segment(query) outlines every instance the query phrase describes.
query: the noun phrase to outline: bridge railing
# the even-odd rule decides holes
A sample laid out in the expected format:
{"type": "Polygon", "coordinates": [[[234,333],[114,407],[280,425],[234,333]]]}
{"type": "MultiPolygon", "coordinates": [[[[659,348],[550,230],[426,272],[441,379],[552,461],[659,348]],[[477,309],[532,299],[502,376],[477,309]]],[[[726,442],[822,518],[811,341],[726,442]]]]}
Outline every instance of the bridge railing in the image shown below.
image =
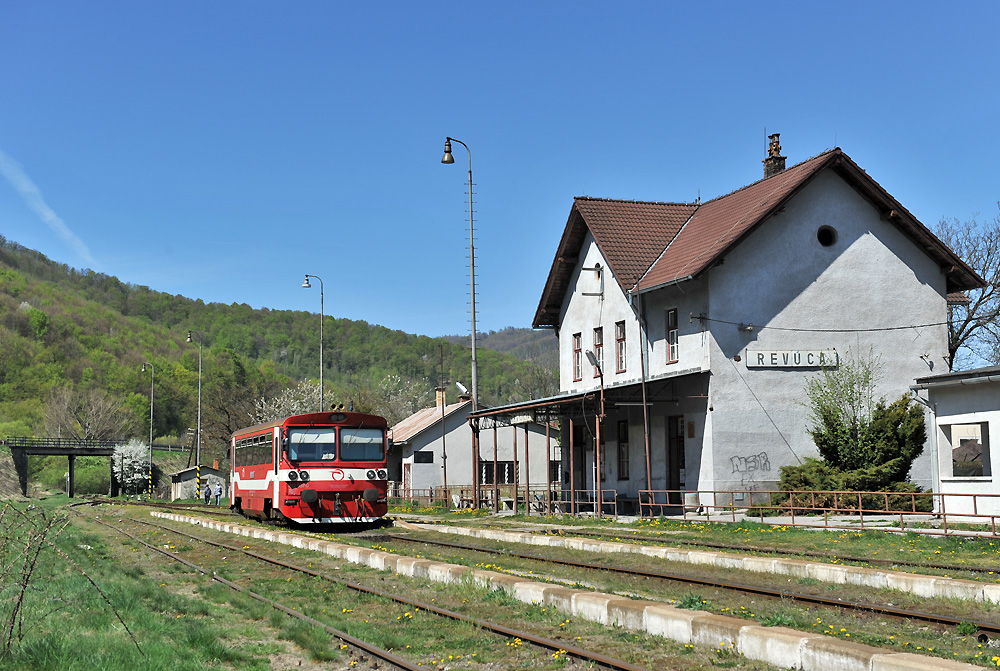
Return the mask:
{"type": "MultiPolygon", "coordinates": [[[[99,449],[114,448],[128,441],[121,439],[97,439],[63,438],[13,437],[8,437],[0,440],[0,444],[11,448],[30,449],[99,449]]],[[[153,451],[180,452],[192,451],[190,446],[159,444],[154,443],[152,447],[153,451]]]]}

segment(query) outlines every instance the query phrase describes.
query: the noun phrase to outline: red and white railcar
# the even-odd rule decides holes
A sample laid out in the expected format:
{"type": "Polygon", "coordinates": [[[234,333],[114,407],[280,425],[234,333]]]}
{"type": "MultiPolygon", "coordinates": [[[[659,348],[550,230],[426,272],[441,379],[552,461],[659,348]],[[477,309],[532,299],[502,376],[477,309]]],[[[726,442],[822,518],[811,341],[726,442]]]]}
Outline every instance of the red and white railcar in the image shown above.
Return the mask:
{"type": "Polygon", "coordinates": [[[370,523],[384,517],[387,511],[387,421],[380,416],[351,412],[324,412],[298,415],[236,431],[231,438],[231,507],[245,515],[262,519],[277,519],[299,524],[370,523]]]}

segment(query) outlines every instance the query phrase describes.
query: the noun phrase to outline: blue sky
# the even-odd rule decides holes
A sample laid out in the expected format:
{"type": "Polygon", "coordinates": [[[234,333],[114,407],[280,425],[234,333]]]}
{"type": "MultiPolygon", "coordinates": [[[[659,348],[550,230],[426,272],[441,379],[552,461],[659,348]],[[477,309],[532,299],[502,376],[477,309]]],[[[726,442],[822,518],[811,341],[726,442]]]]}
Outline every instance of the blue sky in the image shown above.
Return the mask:
{"type": "Polygon", "coordinates": [[[74,268],[88,268],[161,291],[216,302],[319,312],[319,292],[300,288],[305,272],[324,278],[326,313],[427,335],[468,334],[467,153],[455,145],[456,165],[440,165],[446,134],[470,145],[476,186],[477,320],[480,331],[530,324],[574,195],[673,202],[715,197],[761,178],[767,132],[778,132],[790,165],[838,145],[924,223],[997,215],[1000,108],[999,6],[994,3],[848,2],[768,3],[453,2],[4,2],[0,19],[0,234],[74,268]]]}

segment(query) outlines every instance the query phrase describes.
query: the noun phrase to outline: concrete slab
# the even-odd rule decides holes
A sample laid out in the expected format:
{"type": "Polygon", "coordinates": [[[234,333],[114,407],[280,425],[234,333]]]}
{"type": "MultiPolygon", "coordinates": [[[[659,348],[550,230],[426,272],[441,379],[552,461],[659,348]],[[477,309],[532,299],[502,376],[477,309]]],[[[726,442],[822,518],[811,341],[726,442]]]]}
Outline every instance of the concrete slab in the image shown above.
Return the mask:
{"type": "Polygon", "coordinates": [[[701,565],[718,565],[719,560],[724,557],[724,553],[714,552],[715,551],[687,550],[688,556],[687,561],[692,564],[701,565]]]}
{"type": "Polygon", "coordinates": [[[408,557],[399,557],[397,565],[398,573],[411,577],[427,577],[427,567],[431,562],[430,560],[408,557]]]}
{"type": "Polygon", "coordinates": [[[824,636],[816,638],[812,638],[805,641],[801,653],[802,667],[803,671],[829,671],[834,668],[838,671],[870,671],[873,658],[882,651],[877,648],[840,639],[824,636]]]}
{"type": "Polygon", "coordinates": [[[969,580],[946,578],[939,578],[935,580],[934,588],[938,596],[944,598],[954,598],[972,600],[982,600],[983,589],[983,584],[969,580]]]}
{"type": "Polygon", "coordinates": [[[780,574],[787,575],[798,578],[806,578],[810,577],[810,567],[813,562],[791,559],[777,559],[774,565],[775,571],[780,574]]]}
{"type": "Polygon", "coordinates": [[[571,615],[573,611],[573,597],[579,591],[573,589],[562,587],[553,587],[553,589],[545,591],[545,604],[561,610],[571,615]]]}
{"type": "Polygon", "coordinates": [[[877,589],[887,589],[888,583],[886,572],[881,570],[863,567],[851,567],[846,576],[847,584],[871,587],[877,589]]]}
{"type": "Polygon", "coordinates": [[[892,589],[908,592],[925,597],[934,597],[938,594],[935,585],[937,578],[927,576],[910,574],[894,571],[886,573],[887,586],[892,589]]]}
{"type": "Polygon", "coordinates": [[[546,593],[550,590],[556,589],[556,587],[543,583],[531,581],[522,581],[514,584],[514,593],[516,598],[523,603],[534,604],[546,604],[546,593]]]}
{"type": "Polygon", "coordinates": [[[645,612],[647,607],[653,605],[653,602],[640,600],[626,599],[619,599],[608,603],[608,620],[610,624],[620,626],[633,631],[645,631],[645,612]]]}
{"type": "Polygon", "coordinates": [[[984,584],[982,587],[982,599],[987,602],[996,603],[1000,603],[1000,584],[984,584]]]}
{"type": "Polygon", "coordinates": [[[801,652],[805,641],[811,638],[822,638],[817,634],[808,634],[796,630],[780,627],[767,627],[750,625],[743,628],[740,633],[739,650],[747,658],[766,662],[781,668],[802,668],[801,652]]]}
{"type": "Polygon", "coordinates": [[[738,618],[711,614],[697,611],[698,616],[692,620],[691,625],[692,629],[691,642],[695,644],[718,648],[726,648],[731,644],[737,647],[740,637],[740,630],[749,625],[743,620],[738,618]]]}
{"type": "Polygon", "coordinates": [[[809,577],[815,579],[826,582],[837,584],[845,584],[847,581],[847,575],[851,568],[840,565],[821,563],[811,563],[809,566],[809,577]]]}
{"type": "Polygon", "coordinates": [[[763,573],[778,573],[775,567],[777,560],[771,557],[746,556],[742,560],[742,568],[745,570],[763,573]]]}
{"type": "Polygon", "coordinates": [[[645,629],[648,633],[665,637],[678,642],[687,643],[692,640],[692,623],[700,614],[695,611],[684,610],[663,604],[654,604],[646,607],[644,614],[645,629]]]}

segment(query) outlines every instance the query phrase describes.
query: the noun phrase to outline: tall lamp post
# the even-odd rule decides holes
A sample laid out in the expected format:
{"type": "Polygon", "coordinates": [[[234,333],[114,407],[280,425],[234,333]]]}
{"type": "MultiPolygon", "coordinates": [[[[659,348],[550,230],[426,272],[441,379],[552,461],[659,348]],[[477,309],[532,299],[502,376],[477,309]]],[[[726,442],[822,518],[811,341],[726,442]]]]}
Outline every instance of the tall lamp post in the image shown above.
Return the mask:
{"type": "Polygon", "coordinates": [[[199,366],[198,389],[198,418],[196,444],[196,456],[195,460],[197,473],[196,496],[200,501],[202,495],[200,491],[200,464],[201,424],[202,380],[202,342],[203,336],[202,332],[189,330],[187,337],[187,343],[193,343],[193,334],[197,334],[199,346],[199,366]]]}
{"type": "Polygon", "coordinates": [[[478,379],[476,341],[476,312],[475,265],[473,215],[473,185],[471,155],[471,151],[466,143],[454,138],[446,137],[444,155],[440,162],[444,164],[451,164],[455,162],[452,153],[451,141],[457,142],[467,149],[469,160],[469,246],[470,276],[471,335],[471,350],[472,360],[471,371],[472,399],[478,406],[478,379]]]}
{"type": "Polygon", "coordinates": [[[323,350],[324,344],[323,328],[324,314],[324,308],[323,303],[324,299],[323,280],[316,275],[306,274],[302,287],[307,289],[312,287],[309,281],[310,277],[317,279],[320,283],[321,304],[320,335],[320,394],[321,398],[320,403],[320,413],[325,409],[324,396],[324,354],[323,350]]]}
{"type": "Polygon", "coordinates": [[[153,429],[154,388],[155,378],[155,368],[152,363],[144,362],[142,365],[142,372],[145,372],[148,366],[151,372],[150,410],[150,429],[149,452],[149,499],[152,499],[153,482],[152,459],[153,429]]]}

